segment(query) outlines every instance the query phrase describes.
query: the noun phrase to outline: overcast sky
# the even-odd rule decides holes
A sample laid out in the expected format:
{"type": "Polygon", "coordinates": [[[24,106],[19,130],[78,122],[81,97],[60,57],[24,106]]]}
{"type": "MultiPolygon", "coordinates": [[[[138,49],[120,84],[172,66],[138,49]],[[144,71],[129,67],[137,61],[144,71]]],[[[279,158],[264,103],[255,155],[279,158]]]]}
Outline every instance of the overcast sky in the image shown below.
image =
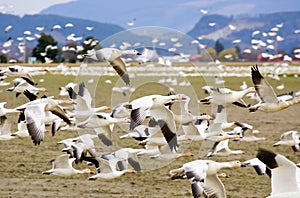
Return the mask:
{"type": "Polygon", "coordinates": [[[42,10],[49,7],[49,6],[57,4],[69,2],[75,0],[0,0],[0,12],[3,13],[8,13],[22,16],[26,14],[36,14],[40,12],[42,10]]]}

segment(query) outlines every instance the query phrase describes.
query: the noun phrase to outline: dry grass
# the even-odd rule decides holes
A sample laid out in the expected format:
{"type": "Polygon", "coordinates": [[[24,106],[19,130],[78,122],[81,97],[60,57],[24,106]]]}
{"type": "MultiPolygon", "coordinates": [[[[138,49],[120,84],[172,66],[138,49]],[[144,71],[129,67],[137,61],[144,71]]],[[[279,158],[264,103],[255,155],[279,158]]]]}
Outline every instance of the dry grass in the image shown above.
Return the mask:
{"type": "MultiPolygon", "coordinates": [[[[172,162],[165,166],[155,170],[126,175],[114,180],[103,180],[89,181],[87,175],[77,175],[72,177],[64,178],[40,174],[44,171],[51,168],[50,160],[61,154],[62,146],[56,144],[56,142],[69,137],[77,136],[78,132],[65,131],[57,133],[53,138],[50,134],[46,134],[45,140],[38,146],[34,146],[30,138],[18,139],[0,142],[0,175],[1,182],[0,189],[0,197],[73,197],[77,196],[82,197],[192,197],[189,180],[178,180],[172,181],[168,175],[169,170],[179,167],[184,163],[196,159],[199,151],[200,143],[194,142],[190,144],[188,150],[196,155],[190,158],[182,158],[172,162]]],[[[255,157],[258,148],[263,147],[285,155],[294,162],[299,162],[299,153],[294,153],[291,148],[285,147],[279,147],[273,148],[272,144],[277,141],[281,133],[288,130],[299,130],[300,105],[279,112],[270,114],[258,112],[254,113],[249,113],[246,109],[242,109],[232,106],[228,109],[228,121],[237,121],[246,122],[253,125],[255,129],[261,131],[260,136],[265,136],[268,140],[257,142],[248,143],[242,142],[230,142],[231,149],[241,149],[245,151],[244,155],[224,157],[211,157],[212,160],[220,161],[239,160],[243,161],[255,157]]],[[[267,196],[270,192],[270,179],[266,176],[257,176],[253,169],[249,167],[223,171],[230,177],[222,179],[226,188],[228,197],[255,197],[259,198],[267,196]]],[[[118,78],[106,77],[101,77],[96,93],[96,105],[110,105],[111,99],[111,88],[118,78]],[[113,81],[112,85],[102,83],[108,78],[113,81]]],[[[45,76],[35,76],[36,82],[40,78],[44,78],[45,82],[38,85],[47,87],[49,91],[47,95],[58,95],[58,86],[62,86],[75,79],[72,77],[47,75],[45,76]]],[[[6,91],[6,87],[2,87],[3,92],[0,96],[0,102],[7,101],[7,107],[14,107],[27,101],[23,95],[16,99],[14,94],[6,91]]],[[[298,91],[300,87],[299,79],[289,77],[281,79],[286,87],[285,91],[298,91]]],[[[205,81],[199,77],[189,78],[198,97],[200,98],[205,96],[201,89],[205,81]]],[[[251,78],[225,78],[227,87],[234,89],[239,89],[239,86],[244,79],[251,86],[251,78]]],[[[210,113],[210,106],[200,105],[200,113],[205,112],[210,113]]],[[[126,145],[131,146],[137,143],[133,140],[127,140],[126,145]]],[[[197,109],[196,103],[191,103],[191,110],[197,109]]],[[[165,90],[146,90],[154,92],[162,92],[165,90]]],[[[74,166],[77,168],[84,168],[84,164],[74,166]]],[[[271,81],[271,84],[275,86],[277,82],[271,81]]],[[[122,97],[122,95],[115,95],[114,97],[122,97]]],[[[120,130],[117,134],[124,134],[120,130]]]]}

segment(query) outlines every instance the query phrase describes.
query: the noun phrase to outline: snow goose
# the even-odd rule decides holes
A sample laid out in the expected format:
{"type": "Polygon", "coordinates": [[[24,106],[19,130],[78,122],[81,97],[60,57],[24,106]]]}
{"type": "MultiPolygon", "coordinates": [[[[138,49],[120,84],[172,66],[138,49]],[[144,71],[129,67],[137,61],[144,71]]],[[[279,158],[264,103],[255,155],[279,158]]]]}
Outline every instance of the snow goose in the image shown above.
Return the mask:
{"type": "Polygon", "coordinates": [[[299,151],[300,137],[297,131],[288,131],[281,134],[280,139],[281,140],[273,144],[273,146],[277,146],[282,145],[291,146],[294,152],[295,152],[299,151]]]}
{"type": "Polygon", "coordinates": [[[258,110],[260,111],[267,112],[274,112],[282,110],[300,102],[300,98],[296,97],[291,100],[287,100],[287,101],[281,99],[277,97],[273,89],[270,85],[264,78],[261,74],[257,66],[252,66],[254,67],[251,67],[252,80],[255,86],[256,91],[261,100],[262,101],[258,103],[249,107],[249,112],[254,112],[258,110]]]}
{"type": "Polygon", "coordinates": [[[198,119],[194,122],[196,123],[190,123],[187,125],[182,125],[183,132],[184,134],[178,136],[178,140],[179,142],[184,140],[199,141],[203,140],[206,138],[206,134],[205,130],[209,127],[209,123],[208,120],[204,119],[198,119]]]}
{"type": "Polygon", "coordinates": [[[0,140],[10,140],[15,138],[15,136],[12,136],[11,133],[11,127],[12,123],[5,117],[7,116],[0,116],[0,140]]]}
{"type": "MultiPolygon", "coordinates": [[[[170,95],[166,96],[160,95],[149,95],[138,98],[130,102],[132,109],[130,117],[131,121],[130,126],[130,130],[134,129],[135,127],[139,125],[145,120],[147,116],[150,116],[150,110],[154,104],[154,100],[156,104],[156,105],[161,107],[165,104],[172,101],[177,100],[185,100],[186,96],[182,94],[178,94],[174,95],[170,95]]],[[[164,108],[167,112],[171,112],[165,108],[164,108]]]]}
{"type": "Polygon", "coordinates": [[[32,83],[30,84],[34,84],[33,77],[32,79],[31,73],[37,71],[49,71],[46,68],[42,67],[28,67],[16,65],[14,65],[6,68],[5,69],[0,71],[0,74],[5,75],[11,77],[22,77],[26,79],[28,81],[32,83]]]}
{"type": "Polygon", "coordinates": [[[137,157],[137,153],[142,151],[145,149],[122,148],[118,150],[111,153],[104,154],[100,157],[107,160],[116,159],[117,159],[117,165],[120,171],[122,171],[128,169],[129,165],[136,171],[138,172],[141,171],[141,167],[139,161],[139,160],[137,157]]]}
{"type": "Polygon", "coordinates": [[[241,150],[231,150],[228,145],[229,141],[229,139],[227,139],[219,142],[216,142],[214,146],[211,151],[207,154],[207,157],[216,156],[228,156],[232,154],[242,154],[245,152],[241,150]],[[220,151],[225,150],[222,152],[220,151]]]}
{"type": "Polygon", "coordinates": [[[210,96],[200,100],[199,102],[205,104],[211,104],[211,103],[219,105],[223,105],[231,103],[238,106],[243,107],[248,107],[248,105],[241,99],[247,94],[253,92],[255,92],[255,88],[254,87],[250,87],[244,90],[238,91],[231,90],[227,88],[219,88],[211,89],[212,92],[211,92],[210,96]]]}
{"type": "Polygon", "coordinates": [[[101,162],[101,166],[98,173],[97,174],[92,176],[87,179],[91,180],[95,180],[99,178],[104,179],[113,179],[121,176],[126,173],[133,173],[137,172],[131,169],[117,170],[116,167],[118,160],[119,159],[113,158],[108,160],[101,158],[98,160],[101,162]]]}
{"type": "Polygon", "coordinates": [[[96,133],[104,145],[109,146],[113,145],[113,140],[112,127],[114,124],[123,123],[128,123],[130,122],[129,118],[112,118],[109,113],[105,113],[104,112],[100,113],[97,113],[93,115],[92,115],[86,120],[80,123],[77,123],[77,127],[82,129],[86,128],[90,128],[94,129],[96,133]]]}
{"type": "Polygon", "coordinates": [[[47,120],[46,112],[49,111],[55,115],[59,117],[64,120],[67,124],[71,124],[71,123],[68,117],[63,110],[57,103],[54,99],[48,98],[42,98],[30,102],[17,108],[17,109],[24,110],[24,113],[26,121],[27,128],[30,135],[35,145],[39,145],[42,140],[44,139],[45,123],[45,122],[49,122],[49,120],[47,120]]]}
{"type": "Polygon", "coordinates": [[[194,197],[199,197],[203,194],[208,197],[226,197],[225,189],[224,185],[221,181],[217,175],[218,171],[224,168],[236,168],[241,167],[241,161],[222,162],[218,162],[211,160],[196,160],[183,164],[182,168],[174,169],[169,172],[172,177],[177,176],[175,175],[184,173],[191,183],[192,192],[194,197]]]}
{"type": "Polygon", "coordinates": [[[86,56],[95,60],[100,61],[108,61],[109,63],[115,70],[122,79],[128,85],[130,82],[127,70],[125,64],[125,63],[121,58],[122,56],[129,55],[140,55],[142,54],[135,50],[119,50],[115,48],[103,48],[99,50],[91,50],[86,56]]]}
{"type": "Polygon", "coordinates": [[[88,174],[92,174],[92,172],[90,169],[86,169],[80,170],[73,168],[72,164],[75,159],[76,158],[69,158],[69,155],[67,154],[63,154],[59,156],[53,161],[52,162],[52,168],[46,171],[42,172],[42,174],[45,174],[50,175],[50,174],[54,175],[61,176],[65,177],[74,175],[79,174],[87,173],[88,174]]]}
{"type": "Polygon", "coordinates": [[[62,151],[67,153],[71,155],[70,156],[75,158],[75,162],[76,164],[83,161],[84,160],[89,161],[85,159],[87,159],[90,157],[94,157],[96,156],[96,152],[95,148],[94,141],[93,139],[99,137],[95,134],[91,134],[87,133],[79,136],[78,137],[64,140],[57,143],[61,143],[65,145],[65,147],[62,151]]]}
{"type": "Polygon", "coordinates": [[[291,161],[284,156],[280,154],[273,153],[273,152],[265,149],[259,148],[258,152],[256,157],[265,164],[266,164],[267,167],[271,169],[271,186],[272,190],[270,195],[269,198],[296,197],[300,197],[300,188],[298,183],[297,182],[297,173],[299,168],[297,167],[295,163],[291,161]]]}
{"type": "Polygon", "coordinates": [[[267,174],[271,179],[271,170],[262,162],[257,158],[252,158],[252,159],[244,161],[241,166],[243,167],[252,166],[258,175],[262,175],[267,174]]]}
{"type": "Polygon", "coordinates": [[[76,94],[76,98],[73,100],[75,101],[74,110],[73,112],[75,117],[76,123],[79,123],[85,120],[87,120],[90,116],[95,114],[98,112],[103,111],[110,110],[110,107],[106,106],[96,107],[92,107],[92,98],[89,91],[85,86],[84,83],[80,83],[79,86],[78,94],[74,93],[76,94]]]}
{"type": "Polygon", "coordinates": [[[6,90],[11,91],[17,92],[16,93],[16,97],[17,97],[26,90],[27,90],[32,93],[36,95],[37,94],[40,92],[46,92],[47,90],[46,88],[42,87],[37,87],[33,84],[30,84],[32,83],[26,80],[26,79],[22,77],[23,78],[17,78],[13,80],[14,84],[14,87],[11,87],[6,90]]]}

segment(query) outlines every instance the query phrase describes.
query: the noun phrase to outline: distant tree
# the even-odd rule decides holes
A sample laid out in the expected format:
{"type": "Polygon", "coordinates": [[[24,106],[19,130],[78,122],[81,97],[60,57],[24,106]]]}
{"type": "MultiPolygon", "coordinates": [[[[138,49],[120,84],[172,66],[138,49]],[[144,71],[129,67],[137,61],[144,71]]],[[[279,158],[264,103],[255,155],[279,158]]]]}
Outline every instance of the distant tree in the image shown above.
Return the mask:
{"type": "Polygon", "coordinates": [[[59,50],[57,47],[57,43],[51,35],[47,35],[43,33],[42,33],[40,38],[38,39],[38,43],[36,47],[34,48],[32,52],[32,56],[36,57],[38,61],[45,62],[45,57],[47,57],[51,59],[55,62],[57,62],[60,57],[59,56],[59,50]]]}
{"type": "Polygon", "coordinates": [[[6,55],[2,54],[0,56],[0,63],[7,63],[8,60],[7,59],[6,55]]]}
{"type": "Polygon", "coordinates": [[[202,52],[201,54],[202,60],[209,61],[216,60],[217,56],[216,51],[215,49],[210,47],[211,48],[207,48],[206,51],[202,52]]]}
{"type": "Polygon", "coordinates": [[[240,47],[237,45],[236,44],[234,48],[236,49],[236,54],[237,52],[238,59],[242,59],[243,58],[240,47]]]}
{"type": "Polygon", "coordinates": [[[215,48],[217,55],[223,50],[224,50],[224,48],[223,44],[220,43],[218,39],[215,44],[215,48]]]}
{"type": "Polygon", "coordinates": [[[238,60],[238,56],[236,52],[236,49],[235,48],[231,48],[229,49],[225,49],[223,50],[219,53],[217,58],[219,59],[217,60],[224,61],[233,61],[238,60]]]}

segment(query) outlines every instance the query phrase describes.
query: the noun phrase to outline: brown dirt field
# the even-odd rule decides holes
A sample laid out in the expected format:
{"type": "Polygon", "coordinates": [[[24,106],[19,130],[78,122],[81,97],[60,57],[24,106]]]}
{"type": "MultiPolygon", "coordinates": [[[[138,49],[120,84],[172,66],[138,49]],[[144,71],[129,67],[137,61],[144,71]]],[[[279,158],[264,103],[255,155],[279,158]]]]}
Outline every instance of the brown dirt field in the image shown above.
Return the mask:
{"type": "MultiPolygon", "coordinates": [[[[194,153],[194,156],[189,158],[181,158],[172,162],[168,165],[155,170],[129,174],[113,180],[103,180],[99,179],[94,181],[87,180],[88,175],[80,175],[64,178],[51,175],[42,175],[42,172],[51,168],[50,160],[61,154],[62,146],[55,143],[66,138],[78,136],[77,132],[62,131],[57,133],[53,138],[50,134],[46,134],[45,140],[38,146],[34,146],[29,138],[20,138],[7,141],[0,141],[0,197],[192,197],[189,180],[170,180],[168,173],[171,169],[180,167],[183,163],[197,159],[199,151],[200,143],[193,142],[190,146],[188,150],[194,153]]],[[[283,154],[296,163],[300,162],[299,153],[294,153],[291,148],[285,147],[279,147],[273,148],[272,144],[278,140],[281,133],[290,130],[298,130],[300,126],[300,105],[296,105],[280,112],[274,113],[263,113],[261,112],[249,113],[246,109],[230,106],[228,110],[228,121],[236,121],[245,122],[253,125],[255,130],[256,129],[262,133],[257,136],[263,136],[268,139],[264,141],[247,143],[245,142],[230,142],[231,149],[240,149],[245,151],[246,154],[226,157],[211,157],[210,159],[218,161],[223,161],[238,160],[243,161],[255,157],[258,148],[263,147],[274,151],[283,154]]],[[[239,197],[258,198],[265,197],[271,192],[270,179],[266,176],[258,176],[252,167],[241,168],[228,170],[223,170],[229,177],[221,179],[226,187],[227,197],[239,197]]],[[[300,89],[300,84],[298,80],[290,79],[284,79],[288,91],[292,90],[296,91],[300,89]]],[[[226,79],[226,86],[235,89],[240,85],[243,79],[230,78],[226,79]]],[[[24,98],[20,101],[15,99],[13,94],[4,94],[0,97],[2,101],[7,101],[14,104],[21,103],[24,98]]],[[[204,96],[199,88],[204,85],[194,84],[198,93],[199,97],[204,96]]],[[[202,105],[200,107],[201,112],[210,112],[210,107],[202,105]]],[[[79,165],[73,165],[78,169],[87,167],[84,163],[79,165]]],[[[136,141],[130,140],[129,145],[135,145],[136,141]]],[[[46,79],[53,79],[53,77],[42,77],[46,79]]],[[[59,83],[64,85],[67,79],[59,83]]],[[[196,80],[191,79],[192,83],[196,80]]]]}

